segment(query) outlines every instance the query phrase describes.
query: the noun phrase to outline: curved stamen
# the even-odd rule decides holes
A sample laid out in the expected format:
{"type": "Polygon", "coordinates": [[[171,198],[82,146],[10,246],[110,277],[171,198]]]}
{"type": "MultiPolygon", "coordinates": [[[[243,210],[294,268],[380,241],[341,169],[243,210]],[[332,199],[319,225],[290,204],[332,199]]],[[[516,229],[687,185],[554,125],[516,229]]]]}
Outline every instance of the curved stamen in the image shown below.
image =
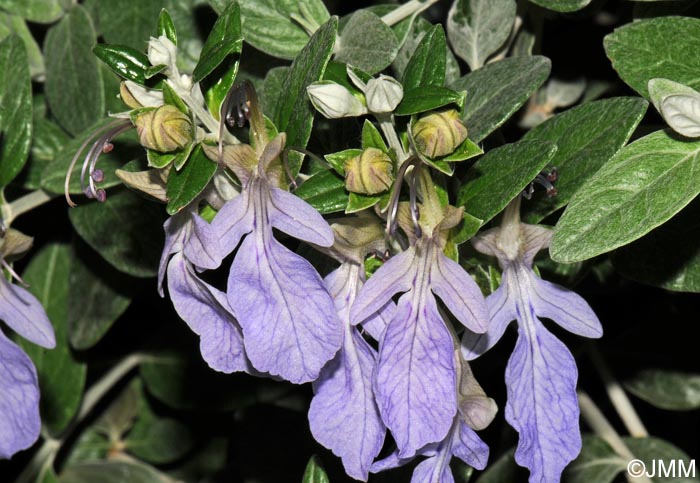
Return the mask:
{"type": "Polygon", "coordinates": [[[532,182],[523,190],[522,194],[525,199],[530,200],[535,188],[535,184],[539,184],[545,188],[547,197],[552,197],[558,195],[558,190],[554,187],[553,183],[557,180],[559,176],[557,168],[554,167],[549,171],[544,170],[538,174],[532,182]]]}
{"type": "Polygon", "coordinates": [[[420,216],[417,201],[417,193],[418,175],[421,165],[417,164],[414,168],[410,176],[409,183],[409,203],[412,221],[414,226],[414,233],[417,238],[421,238],[422,234],[422,230],[419,223],[420,216]]]}
{"type": "Polygon", "coordinates": [[[4,259],[0,259],[0,263],[1,263],[3,268],[4,268],[10,273],[11,277],[18,281],[21,285],[25,287],[25,288],[30,286],[25,282],[22,279],[4,259]]]}
{"type": "Polygon", "coordinates": [[[420,161],[416,156],[412,156],[404,161],[404,162],[399,169],[393,186],[393,190],[387,207],[388,212],[387,216],[386,239],[390,238],[396,229],[399,197],[404,178],[409,167],[417,165],[420,161]]]}

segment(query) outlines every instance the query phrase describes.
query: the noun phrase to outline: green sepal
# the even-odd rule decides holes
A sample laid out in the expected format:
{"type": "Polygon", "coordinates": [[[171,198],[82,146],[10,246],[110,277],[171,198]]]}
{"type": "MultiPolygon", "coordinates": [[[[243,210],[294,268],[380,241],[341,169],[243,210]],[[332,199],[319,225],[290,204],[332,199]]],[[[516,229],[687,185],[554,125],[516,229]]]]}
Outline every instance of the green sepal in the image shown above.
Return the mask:
{"type": "Polygon", "coordinates": [[[164,104],[172,105],[176,107],[185,114],[190,114],[187,106],[181,98],[169,84],[168,82],[163,82],[163,92],[164,104]]]}
{"type": "Polygon", "coordinates": [[[324,157],[337,173],[342,176],[345,176],[345,171],[344,167],[345,161],[354,157],[362,155],[362,149],[353,148],[337,152],[324,155],[324,157]]]}
{"type": "Polygon", "coordinates": [[[180,171],[187,162],[193,150],[197,143],[191,143],[183,149],[175,153],[175,156],[173,160],[173,164],[176,170],[180,171]]]}
{"type": "Polygon", "coordinates": [[[363,126],[362,133],[362,145],[363,149],[371,147],[382,150],[384,152],[388,152],[388,148],[381,134],[374,124],[370,121],[366,119],[363,126]]]}
{"type": "Polygon", "coordinates": [[[161,153],[150,149],[146,149],[147,153],[147,158],[148,166],[161,169],[166,167],[171,164],[177,155],[177,153],[161,153]]]}

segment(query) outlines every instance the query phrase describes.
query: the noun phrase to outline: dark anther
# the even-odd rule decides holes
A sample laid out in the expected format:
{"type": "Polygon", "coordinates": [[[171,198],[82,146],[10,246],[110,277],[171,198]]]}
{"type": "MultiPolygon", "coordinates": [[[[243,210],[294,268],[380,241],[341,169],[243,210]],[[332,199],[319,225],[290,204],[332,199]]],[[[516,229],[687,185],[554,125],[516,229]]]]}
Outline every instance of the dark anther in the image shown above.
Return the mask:
{"type": "Polygon", "coordinates": [[[557,180],[559,176],[557,168],[553,168],[549,171],[545,170],[539,173],[531,183],[522,192],[523,197],[529,200],[534,192],[535,183],[545,187],[547,197],[553,197],[558,194],[558,190],[552,184],[557,180]]]}
{"type": "Polygon", "coordinates": [[[247,87],[245,83],[240,83],[233,86],[227,95],[222,106],[225,122],[227,126],[232,127],[236,126],[240,128],[244,126],[246,122],[250,117],[250,102],[247,95],[246,89],[247,87]]]}

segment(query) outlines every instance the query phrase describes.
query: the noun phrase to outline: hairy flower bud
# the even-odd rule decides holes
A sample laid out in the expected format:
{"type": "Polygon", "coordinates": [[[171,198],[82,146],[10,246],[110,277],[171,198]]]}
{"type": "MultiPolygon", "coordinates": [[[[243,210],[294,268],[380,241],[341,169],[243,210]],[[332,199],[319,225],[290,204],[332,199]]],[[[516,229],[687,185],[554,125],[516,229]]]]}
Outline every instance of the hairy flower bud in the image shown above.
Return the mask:
{"type": "Polygon", "coordinates": [[[416,147],[420,152],[429,158],[436,158],[448,155],[454,151],[458,146],[464,142],[467,137],[467,129],[461,121],[456,110],[453,109],[445,111],[439,112],[428,115],[418,120],[413,127],[412,132],[416,147]]]}
{"type": "Polygon", "coordinates": [[[170,69],[175,66],[177,49],[174,43],[164,35],[157,38],[151,38],[148,44],[147,54],[149,61],[153,66],[164,65],[170,69]]]}
{"type": "Polygon", "coordinates": [[[367,113],[367,109],[363,105],[348,89],[334,82],[328,81],[321,81],[310,84],[307,88],[307,93],[314,107],[325,117],[329,119],[333,119],[347,117],[356,117],[367,113]]]}
{"type": "Polygon", "coordinates": [[[172,105],[164,105],[154,109],[144,111],[136,115],[135,123],[141,145],[147,148],[160,152],[171,152],[183,148],[191,142],[193,137],[192,125],[188,116],[172,105]]]}
{"type": "Polygon", "coordinates": [[[367,102],[367,106],[370,111],[374,113],[382,113],[393,112],[401,101],[403,97],[403,88],[401,84],[391,77],[385,75],[381,75],[377,78],[372,78],[366,83],[365,94],[367,102]]]}
{"type": "Polygon", "coordinates": [[[385,153],[379,149],[370,147],[364,150],[361,155],[349,159],[345,161],[344,167],[346,175],[345,185],[347,190],[352,192],[371,195],[380,193],[390,188],[394,178],[393,169],[393,163],[390,157],[385,153]]]}

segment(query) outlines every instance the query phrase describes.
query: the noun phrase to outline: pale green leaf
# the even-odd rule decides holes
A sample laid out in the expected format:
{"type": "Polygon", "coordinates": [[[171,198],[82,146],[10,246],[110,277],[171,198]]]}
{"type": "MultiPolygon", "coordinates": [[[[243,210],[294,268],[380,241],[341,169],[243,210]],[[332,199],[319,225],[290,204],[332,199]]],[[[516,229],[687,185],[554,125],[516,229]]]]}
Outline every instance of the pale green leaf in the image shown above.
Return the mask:
{"type": "Polygon", "coordinates": [[[395,58],[398,52],[398,42],[390,27],[385,24],[378,16],[368,10],[359,10],[354,13],[340,33],[338,43],[335,50],[335,60],[349,64],[370,74],[374,74],[389,66],[395,58]]]}
{"type": "Polygon", "coordinates": [[[31,22],[44,23],[51,23],[59,19],[64,13],[59,0],[0,0],[0,8],[6,11],[19,16],[31,22]]]}
{"type": "Polygon", "coordinates": [[[638,397],[659,408],[678,411],[700,409],[700,373],[688,373],[656,369],[648,369],[640,372],[625,382],[625,388],[638,397]]]}

